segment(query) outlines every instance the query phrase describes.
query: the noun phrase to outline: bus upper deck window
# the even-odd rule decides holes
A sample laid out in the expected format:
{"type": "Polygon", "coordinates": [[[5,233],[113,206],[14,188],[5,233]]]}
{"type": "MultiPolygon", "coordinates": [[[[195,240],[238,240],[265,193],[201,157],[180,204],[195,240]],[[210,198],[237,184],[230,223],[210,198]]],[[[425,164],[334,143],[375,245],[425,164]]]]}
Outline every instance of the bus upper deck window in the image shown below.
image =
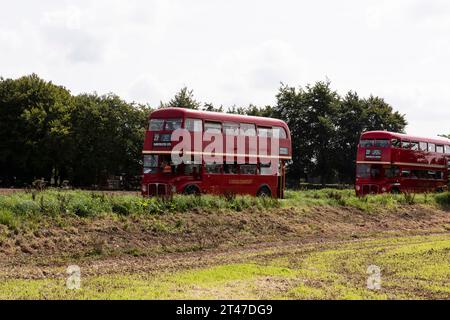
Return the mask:
{"type": "Polygon", "coordinates": [[[385,139],[376,139],[374,142],[374,146],[376,147],[385,148],[389,147],[389,140],[385,139]]]}
{"type": "Polygon", "coordinates": [[[281,127],[273,127],[272,133],[273,131],[273,137],[281,139],[285,139],[287,138],[287,134],[285,129],[281,127]]]}
{"type": "Polygon", "coordinates": [[[419,142],[419,146],[421,151],[427,151],[428,149],[428,144],[425,142],[419,142]]]}
{"type": "Polygon", "coordinates": [[[392,139],[391,142],[392,147],[396,148],[400,148],[401,146],[401,141],[398,139],[392,139]]]}
{"type": "Polygon", "coordinates": [[[222,133],[222,124],[218,122],[210,122],[206,121],[205,124],[205,132],[216,134],[218,134],[222,133]]]}
{"type": "Polygon", "coordinates": [[[258,134],[258,136],[261,137],[272,137],[272,129],[270,128],[263,127],[259,127],[257,128],[258,134]]]}
{"type": "Polygon", "coordinates": [[[450,155],[450,145],[446,145],[445,148],[445,153],[449,155],[450,155]]]}
{"type": "Polygon", "coordinates": [[[444,153],[444,146],[442,145],[436,145],[436,152],[439,153],[444,153]]]}
{"type": "Polygon", "coordinates": [[[182,120],[180,119],[168,119],[167,121],[166,119],[165,130],[169,131],[173,131],[178,129],[182,127],[181,126],[182,120]]]}
{"type": "Polygon", "coordinates": [[[436,151],[435,146],[436,145],[432,143],[428,143],[428,152],[434,152],[436,151]]]}
{"type": "Polygon", "coordinates": [[[224,123],[223,125],[224,133],[227,135],[231,136],[235,136],[239,135],[239,124],[235,123],[224,123]]]}
{"type": "Polygon", "coordinates": [[[256,136],[256,128],[254,124],[251,124],[241,123],[240,126],[242,133],[246,136],[256,136]]]}
{"type": "Polygon", "coordinates": [[[164,126],[164,119],[151,119],[149,125],[149,130],[152,131],[159,131],[163,130],[164,126]]]}
{"type": "Polygon", "coordinates": [[[360,147],[362,148],[373,147],[374,145],[374,141],[372,140],[366,140],[364,139],[360,141],[360,147]]]}
{"type": "Polygon", "coordinates": [[[417,142],[411,142],[410,146],[411,150],[416,151],[420,150],[419,149],[419,143],[417,142]]]}
{"type": "Polygon", "coordinates": [[[185,119],[185,129],[191,132],[202,132],[202,120],[198,119],[185,119]]]}
{"type": "Polygon", "coordinates": [[[402,140],[401,145],[403,149],[411,149],[411,142],[406,140],[402,140]]]}

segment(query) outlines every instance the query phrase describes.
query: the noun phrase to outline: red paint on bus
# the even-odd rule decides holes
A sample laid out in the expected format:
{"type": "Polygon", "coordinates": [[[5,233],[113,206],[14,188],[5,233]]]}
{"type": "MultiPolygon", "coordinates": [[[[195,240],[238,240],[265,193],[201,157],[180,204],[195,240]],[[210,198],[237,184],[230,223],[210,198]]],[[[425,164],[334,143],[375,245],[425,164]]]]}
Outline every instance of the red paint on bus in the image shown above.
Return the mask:
{"type": "MultiPolygon", "coordinates": [[[[289,129],[285,122],[277,119],[201,111],[178,108],[165,108],[154,111],[149,118],[149,127],[146,133],[143,151],[144,161],[143,176],[141,190],[143,196],[151,196],[166,195],[174,193],[197,194],[203,193],[214,194],[235,194],[264,195],[281,198],[284,196],[285,180],[285,162],[292,158],[291,136],[289,129]],[[271,155],[270,144],[270,136],[276,131],[280,134],[279,145],[279,155],[275,157],[278,165],[277,170],[271,171],[269,167],[261,162],[259,156],[256,164],[251,164],[249,156],[250,138],[245,140],[245,164],[231,163],[226,163],[226,156],[230,156],[237,161],[238,151],[237,147],[230,151],[225,150],[219,153],[223,158],[223,164],[213,164],[207,165],[203,160],[201,164],[187,163],[176,165],[171,161],[171,152],[177,143],[171,141],[171,136],[175,129],[182,128],[189,130],[192,138],[192,150],[196,150],[193,141],[196,133],[205,131],[223,133],[224,145],[226,145],[226,139],[234,139],[236,147],[237,134],[224,135],[225,128],[230,129],[243,127],[251,133],[253,127],[255,131],[255,137],[268,135],[268,154],[271,155]]],[[[200,153],[210,143],[203,140],[200,153]]]]}
{"type": "Polygon", "coordinates": [[[358,195],[389,192],[395,193],[406,192],[429,192],[444,191],[448,189],[448,179],[450,152],[450,139],[431,139],[384,131],[371,131],[362,133],[357,153],[357,168],[355,188],[358,195]]]}

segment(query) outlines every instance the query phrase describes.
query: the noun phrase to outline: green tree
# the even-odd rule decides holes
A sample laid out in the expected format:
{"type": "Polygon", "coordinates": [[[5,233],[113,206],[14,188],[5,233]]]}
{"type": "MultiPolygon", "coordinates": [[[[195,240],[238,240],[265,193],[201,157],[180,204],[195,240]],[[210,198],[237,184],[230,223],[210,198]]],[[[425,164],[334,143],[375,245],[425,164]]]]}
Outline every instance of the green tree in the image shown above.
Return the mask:
{"type": "Polygon", "coordinates": [[[52,179],[59,180],[64,174],[67,155],[64,151],[69,131],[69,125],[68,110],[73,102],[69,91],[64,88],[42,80],[36,74],[15,79],[0,79],[0,175],[7,184],[30,183],[32,179],[43,177],[48,180],[52,179]]]}
{"type": "Polygon", "coordinates": [[[87,186],[104,183],[107,176],[124,173],[134,176],[141,173],[141,154],[150,107],[141,105],[129,104],[114,95],[99,96],[95,94],[84,94],[74,98],[66,88],[44,81],[35,74],[17,79],[0,79],[0,183],[7,186],[29,184],[35,179],[42,177],[56,183],[67,179],[79,186],[87,186]]]}
{"type": "Polygon", "coordinates": [[[168,103],[161,103],[160,108],[175,107],[180,108],[184,108],[197,110],[201,107],[201,103],[197,101],[194,97],[193,90],[189,90],[187,87],[183,87],[168,103]]]}
{"type": "Polygon", "coordinates": [[[381,98],[371,96],[366,99],[361,99],[356,92],[349,92],[343,99],[331,89],[330,81],[316,83],[297,90],[295,88],[283,85],[277,96],[277,103],[274,109],[274,115],[287,122],[291,130],[293,145],[293,162],[288,166],[290,178],[297,180],[301,178],[319,177],[322,184],[336,181],[347,182],[354,182],[356,150],[361,133],[368,130],[386,130],[402,133],[407,123],[404,116],[394,111],[392,107],[381,98]]]}
{"type": "Polygon", "coordinates": [[[367,99],[361,99],[356,92],[350,91],[341,101],[336,119],[337,133],[336,147],[334,156],[337,161],[336,171],[338,172],[339,180],[343,182],[350,183],[354,182],[356,167],[356,158],[357,146],[361,135],[364,131],[381,130],[396,132],[403,132],[407,124],[404,116],[397,112],[381,98],[371,96],[367,99]]]}
{"type": "Polygon", "coordinates": [[[136,175],[140,173],[141,161],[141,155],[147,122],[147,117],[151,110],[147,106],[128,104],[117,96],[112,94],[101,96],[94,94],[83,94],[76,97],[74,105],[71,111],[71,130],[70,134],[71,150],[71,177],[75,185],[100,185],[105,184],[107,178],[112,175],[125,174],[136,175]]]}
{"type": "Polygon", "coordinates": [[[273,107],[268,105],[264,107],[261,108],[255,105],[251,104],[247,107],[240,107],[232,106],[232,107],[228,109],[227,113],[233,114],[237,114],[253,116],[267,117],[271,117],[274,116],[274,111],[273,107]]]}
{"type": "Polygon", "coordinates": [[[331,180],[335,174],[334,165],[335,160],[332,155],[335,147],[336,133],[336,127],[334,121],[337,113],[339,102],[339,97],[336,92],[331,89],[329,81],[324,82],[317,82],[313,86],[308,85],[304,88],[295,89],[295,88],[283,85],[280,90],[277,96],[277,103],[274,109],[274,115],[286,121],[291,130],[293,145],[293,160],[289,167],[289,171],[292,178],[298,179],[303,177],[314,176],[320,177],[321,184],[331,180]]]}
{"type": "Polygon", "coordinates": [[[215,107],[212,103],[205,103],[202,109],[203,111],[216,112],[224,112],[223,107],[224,106],[217,107],[219,108],[215,107]]]}

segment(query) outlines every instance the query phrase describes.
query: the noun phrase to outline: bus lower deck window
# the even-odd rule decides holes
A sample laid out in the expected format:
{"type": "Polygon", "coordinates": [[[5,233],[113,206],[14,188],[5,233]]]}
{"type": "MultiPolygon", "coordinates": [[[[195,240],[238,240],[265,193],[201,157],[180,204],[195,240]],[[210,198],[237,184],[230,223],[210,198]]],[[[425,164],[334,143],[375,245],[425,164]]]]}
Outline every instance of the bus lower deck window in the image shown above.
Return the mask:
{"type": "Polygon", "coordinates": [[[253,175],[256,174],[257,170],[257,166],[255,165],[240,165],[240,173],[243,174],[253,175]]]}
{"type": "Polygon", "coordinates": [[[238,172],[238,166],[235,164],[225,164],[224,167],[224,173],[227,174],[237,174],[238,172]]]}
{"type": "Polygon", "coordinates": [[[206,163],[205,168],[206,173],[213,174],[220,174],[222,171],[222,165],[216,164],[207,164],[206,163]]]}

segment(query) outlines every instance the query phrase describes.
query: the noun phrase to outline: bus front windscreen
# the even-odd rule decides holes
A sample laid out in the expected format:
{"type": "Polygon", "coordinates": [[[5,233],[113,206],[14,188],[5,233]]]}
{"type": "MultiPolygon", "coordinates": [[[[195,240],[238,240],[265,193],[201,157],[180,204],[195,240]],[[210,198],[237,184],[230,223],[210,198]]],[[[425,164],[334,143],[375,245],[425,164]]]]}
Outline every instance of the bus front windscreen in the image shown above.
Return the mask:
{"type": "Polygon", "coordinates": [[[358,164],[357,167],[357,178],[381,178],[382,174],[382,169],[381,165],[362,164],[358,164]]]}
{"type": "Polygon", "coordinates": [[[159,171],[158,162],[158,155],[145,155],[144,158],[144,174],[149,174],[156,173],[159,171]]]}

